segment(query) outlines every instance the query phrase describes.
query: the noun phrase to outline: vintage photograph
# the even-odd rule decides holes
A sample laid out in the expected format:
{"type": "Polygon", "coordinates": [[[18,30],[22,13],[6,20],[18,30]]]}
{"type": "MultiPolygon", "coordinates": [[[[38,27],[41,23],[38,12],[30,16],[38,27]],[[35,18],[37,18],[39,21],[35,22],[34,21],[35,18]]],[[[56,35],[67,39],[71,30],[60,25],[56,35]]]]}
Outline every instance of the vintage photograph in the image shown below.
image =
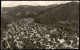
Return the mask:
{"type": "Polygon", "coordinates": [[[80,2],[78,1],[1,1],[1,49],[79,49],[79,4],[80,2]]]}

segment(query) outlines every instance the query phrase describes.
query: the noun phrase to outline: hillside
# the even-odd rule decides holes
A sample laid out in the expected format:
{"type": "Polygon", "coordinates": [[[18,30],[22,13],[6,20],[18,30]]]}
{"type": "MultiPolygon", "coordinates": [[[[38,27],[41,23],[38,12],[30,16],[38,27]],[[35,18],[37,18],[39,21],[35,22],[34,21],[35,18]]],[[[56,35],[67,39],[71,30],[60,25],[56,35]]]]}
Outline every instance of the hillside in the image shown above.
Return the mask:
{"type": "MultiPolygon", "coordinates": [[[[26,6],[28,5],[24,6],[26,5],[22,6],[12,7],[9,8],[8,6],[7,8],[3,7],[2,10],[3,12],[2,13],[6,15],[11,16],[15,18],[16,17],[20,17],[18,18],[22,17],[25,17],[30,14],[34,14],[34,15],[40,11],[45,7],[43,6],[38,7],[40,6],[26,6]]],[[[5,18],[7,18],[6,16],[5,18]]]]}
{"type": "Polygon", "coordinates": [[[53,23],[57,21],[66,20],[70,20],[68,21],[73,20],[79,20],[79,3],[77,2],[69,2],[71,3],[61,4],[59,5],[48,9],[42,13],[42,12],[38,14],[36,18],[36,22],[41,23],[49,23],[47,24],[52,23],[53,23]]]}
{"type": "Polygon", "coordinates": [[[49,5],[49,6],[30,6],[30,5],[20,5],[20,6],[16,6],[16,7],[2,7],[1,18],[5,19],[5,20],[1,20],[1,23],[2,23],[1,25],[4,27],[5,26],[7,25],[8,22],[10,23],[11,21],[16,21],[22,18],[35,18],[37,16],[37,14],[39,14],[41,12],[45,11],[46,9],[56,6],[56,5],[49,5]],[[6,22],[7,21],[7,22],[6,22]],[[6,22],[6,23],[5,22],[6,22]]]}

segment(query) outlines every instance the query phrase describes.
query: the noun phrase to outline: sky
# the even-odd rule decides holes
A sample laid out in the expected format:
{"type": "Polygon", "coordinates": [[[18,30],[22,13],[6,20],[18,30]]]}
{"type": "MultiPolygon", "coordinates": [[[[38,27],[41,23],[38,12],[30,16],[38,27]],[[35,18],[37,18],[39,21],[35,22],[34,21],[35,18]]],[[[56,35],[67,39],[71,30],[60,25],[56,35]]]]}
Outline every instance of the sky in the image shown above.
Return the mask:
{"type": "Polygon", "coordinates": [[[37,6],[38,5],[45,6],[53,4],[59,4],[71,2],[72,1],[1,1],[1,7],[12,7],[22,5],[28,5],[37,6]]]}

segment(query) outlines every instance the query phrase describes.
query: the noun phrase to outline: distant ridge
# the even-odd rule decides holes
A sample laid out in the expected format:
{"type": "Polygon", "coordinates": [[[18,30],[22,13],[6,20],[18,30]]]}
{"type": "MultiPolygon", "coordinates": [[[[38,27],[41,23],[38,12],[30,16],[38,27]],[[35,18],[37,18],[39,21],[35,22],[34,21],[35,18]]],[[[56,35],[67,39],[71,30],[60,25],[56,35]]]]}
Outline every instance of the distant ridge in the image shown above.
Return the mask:
{"type": "Polygon", "coordinates": [[[57,6],[53,7],[49,9],[48,9],[42,13],[39,14],[36,18],[36,22],[41,23],[49,23],[47,24],[52,23],[56,22],[54,21],[65,20],[79,20],[79,2],[68,2],[70,3],[62,4],[61,4],[57,6]]]}

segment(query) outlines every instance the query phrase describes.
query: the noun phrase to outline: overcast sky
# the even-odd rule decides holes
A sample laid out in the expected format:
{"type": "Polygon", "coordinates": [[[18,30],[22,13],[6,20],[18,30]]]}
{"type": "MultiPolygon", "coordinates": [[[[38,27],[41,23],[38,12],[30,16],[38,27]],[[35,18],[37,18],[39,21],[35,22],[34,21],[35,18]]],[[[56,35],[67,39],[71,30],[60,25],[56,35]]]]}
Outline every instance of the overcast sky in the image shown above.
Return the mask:
{"type": "Polygon", "coordinates": [[[70,2],[72,1],[1,1],[1,7],[12,7],[22,5],[34,5],[32,6],[41,5],[46,6],[47,5],[56,4],[60,4],[70,2]]]}

